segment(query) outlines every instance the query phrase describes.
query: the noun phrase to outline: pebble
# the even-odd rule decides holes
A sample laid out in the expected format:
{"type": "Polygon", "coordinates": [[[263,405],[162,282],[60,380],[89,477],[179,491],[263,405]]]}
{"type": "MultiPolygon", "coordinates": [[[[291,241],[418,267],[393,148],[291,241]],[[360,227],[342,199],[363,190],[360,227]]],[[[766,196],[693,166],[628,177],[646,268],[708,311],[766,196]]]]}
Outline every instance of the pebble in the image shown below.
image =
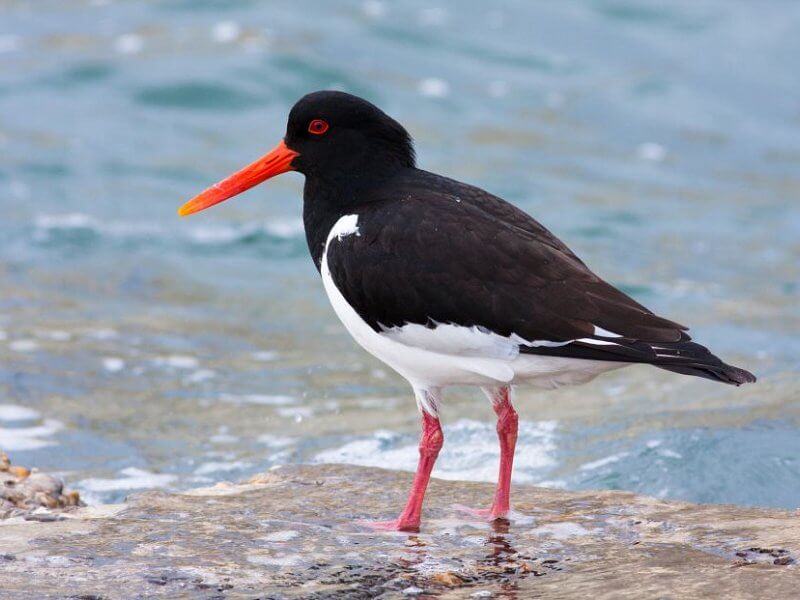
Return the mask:
{"type": "Polygon", "coordinates": [[[430,578],[433,583],[450,587],[455,587],[463,584],[463,580],[455,573],[450,571],[444,572],[434,573],[430,578]]]}
{"type": "Polygon", "coordinates": [[[33,472],[27,467],[12,465],[10,460],[5,453],[0,452],[0,519],[19,516],[30,517],[34,512],[46,509],[62,509],[70,507],[83,506],[78,491],[65,492],[62,481],[54,476],[43,473],[33,472]]]}

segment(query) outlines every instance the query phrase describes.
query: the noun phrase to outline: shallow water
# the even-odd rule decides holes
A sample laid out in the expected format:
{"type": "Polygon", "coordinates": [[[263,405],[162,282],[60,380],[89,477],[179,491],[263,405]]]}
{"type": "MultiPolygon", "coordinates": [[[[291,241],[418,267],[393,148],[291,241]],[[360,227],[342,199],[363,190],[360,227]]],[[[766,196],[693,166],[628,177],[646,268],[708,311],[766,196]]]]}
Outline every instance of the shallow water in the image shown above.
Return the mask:
{"type": "MultiPolygon", "coordinates": [[[[659,3],[614,1],[476,3],[460,12],[427,2],[313,2],[300,12],[292,2],[5,1],[0,6],[0,440],[15,462],[61,472],[91,501],[111,501],[148,486],[182,488],[245,475],[285,461],[340,461],[413,469],[418,418],[406,384],[354,345],[333,316],[306,250],[299,217],[302,178],[289,174],[203,215],[179,221],[174,209],[198,190],[261,154],[282,136],[287,109],[305,91],[334,87],[368,96],[410,128],[423,167],[484,186],[530,211],[570,244],[595,270],[659,313],[693,326],[693,337],[760,376],[759,385],[736,389],[642,367],[609,374],[586,386],[547,392],[520,389],[517,396],[522,422],[515,480],[577,489],[616,488],[697,501],[792,507],[800,505],[800,343],[800,83],[796,76],[800,7],[788,0],[759,5],[718,1],[659,3]]],[[[452,390],[445,404],[446,444],[437,473],[445,477],[493,480],[498,459],[490,408],[474,390],[452,390]]]]}

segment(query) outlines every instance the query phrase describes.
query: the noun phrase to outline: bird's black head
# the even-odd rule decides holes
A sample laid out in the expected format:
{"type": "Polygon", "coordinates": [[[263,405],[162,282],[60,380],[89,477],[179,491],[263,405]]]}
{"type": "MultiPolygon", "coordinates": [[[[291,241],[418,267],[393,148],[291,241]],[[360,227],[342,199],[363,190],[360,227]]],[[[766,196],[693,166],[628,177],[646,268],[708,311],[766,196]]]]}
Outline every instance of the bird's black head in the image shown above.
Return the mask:
{"type": "Polygon", "coordinates": [[[402,126],[374,105],[356,96],[336,91],[320,91],[306,95],[297,102],[290,112],[284,141],[287,147],[299,153],[292,163],[294,169],[308,176],[331,177],[356,177],[365,171],[376,172],[414,166],[415,161],[413,148],[410,137],[402,126]]]}
{"type": "Polygon", "coordinates": [[[347,181],[350,186],[378,180],[402,169],[415,167],[415,156],[410,136],[400,124],[371,103],[356,96],[336,91],[317,91],[309,94],[300,99],[290,111],[285,138],[272,151],[256,161],[206,190],[182,206],[178,213],[183,216],[194,213],[232,197],[278,174],[293,170],[303,173],[308,179],[325,184],[347,181]]]}

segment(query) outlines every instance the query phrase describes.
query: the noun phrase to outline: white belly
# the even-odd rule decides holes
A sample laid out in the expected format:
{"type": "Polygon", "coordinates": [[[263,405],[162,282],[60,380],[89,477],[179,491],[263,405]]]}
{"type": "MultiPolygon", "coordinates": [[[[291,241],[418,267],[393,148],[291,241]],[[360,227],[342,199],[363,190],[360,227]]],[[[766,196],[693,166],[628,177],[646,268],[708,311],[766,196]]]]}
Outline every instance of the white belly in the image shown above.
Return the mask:
{"type": "Polygon", "coordinates": [[[333,281],[328,267],[327,254],[331,241],[350,235],[358,235],[357,215],[346,215],[336,223],[329,234],[322,257],[321,272],[324,287],[335,312],[353,338],[366,350],[403,376],[416,388],[443,387],[451,385],[472,385],[489,386],[524,383],[547,388],[568,384],[586,382],[603,372],[625,366],[625,363],[586,360],[525,354],[508,350],[512,340],[470,328],[447,325],[430,328],[410,324],[407,331],[395,330],[380,333],[371,328],[348,303],[333,281]],[[402,342],[397,339],[420,340],[420,345],[402,342]],[[457,345],[457,352],[448,352],[444,349],[457,345]]]}

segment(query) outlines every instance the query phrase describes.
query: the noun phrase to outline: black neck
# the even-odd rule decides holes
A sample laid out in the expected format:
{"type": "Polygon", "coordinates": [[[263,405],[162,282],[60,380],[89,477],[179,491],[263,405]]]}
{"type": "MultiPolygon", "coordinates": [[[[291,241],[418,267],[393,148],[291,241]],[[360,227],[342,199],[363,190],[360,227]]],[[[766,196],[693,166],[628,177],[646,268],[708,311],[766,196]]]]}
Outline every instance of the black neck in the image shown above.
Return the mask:
{"type": "Polygon", "coordinates": [[[362,171],[360,175],[351,175],[344,177],[307,175],[304,188],[303,220],[308,247],[318,271],[321,269],[322,255],[328,234],[335,223],[344,215],[356,213],[366,205],[377,200],[377,188],[401,171],[410,167],[403,167],[377,171],[373,169],[362,171]]]}

